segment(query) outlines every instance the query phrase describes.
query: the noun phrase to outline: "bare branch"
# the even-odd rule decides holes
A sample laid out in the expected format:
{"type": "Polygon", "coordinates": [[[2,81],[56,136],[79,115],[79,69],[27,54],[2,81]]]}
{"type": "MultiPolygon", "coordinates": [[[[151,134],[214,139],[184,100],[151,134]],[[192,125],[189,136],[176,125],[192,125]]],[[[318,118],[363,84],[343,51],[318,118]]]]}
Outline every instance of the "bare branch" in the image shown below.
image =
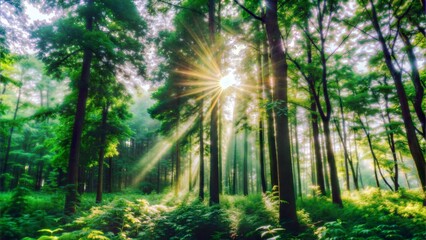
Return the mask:
{"type": "Polygon", "coordinates": [[[329,17],[328,20],[328,21],[325,34],[325,39],[327,39],[329,32],[330,27],[334,13],[335,12],[332,12],[329,17]]]}
{"type": "Polygon", "coordinates": [[[183,6],[174,4],[163,0],[158,0],[156,1],[161,2],[171,6],[175,8],[181,9],[188,10],[192,12],[196,13],[202,16],[205,16],[205,14],[200,11],[197,10],[193,8],[183,6]]]}
{"type": "Polygon", "coordinates": [[[260,17],[258,16],[254,13],[245,7],[243,4],[239,3],[239,1],[238,0],[234,0],[235,3],[240,6],[240,7],[254,18],[257,20],[264,22],[262,21],[264,21],[263,17],[260,17]]]}
{"type": "Polygon", "coordinates": [[[70,57],[77,53],[81,51],[82,49],[81,50],[80,48],[76,50],[66,55],[66,56],[59,60],[53,63],[52,63],[50,67],[53,68],[54,68],[58,67],[70,57]]]}
{"type": "Polygon", "coordinates": [[[306,29],[302,27],[302,29],[304,32],[306,36],[307,36],[310,41],[318,51],[322,51],[320,49],[311,37],[309,33],[306,29]]]}
{"type": "Polygon", "coordinates": [[[364,30],[358,27],[356,26],[358,25],[353,25],[353,24],[346,20],[343,20],[345,24],[346,24],[358,30],[365,35],[369,36],[371,38],[377,41],[379,41],[379,39],[374,36],[370,34],[364,30]]]}
{"type": "Polygon", "coordinates": [[[353,28],[350,32],[340,43],[333,51],[326,59],[326,63],[330,57],[335,54],[335,53],[343,44],[350,36],[355,28],[353,28]]]}

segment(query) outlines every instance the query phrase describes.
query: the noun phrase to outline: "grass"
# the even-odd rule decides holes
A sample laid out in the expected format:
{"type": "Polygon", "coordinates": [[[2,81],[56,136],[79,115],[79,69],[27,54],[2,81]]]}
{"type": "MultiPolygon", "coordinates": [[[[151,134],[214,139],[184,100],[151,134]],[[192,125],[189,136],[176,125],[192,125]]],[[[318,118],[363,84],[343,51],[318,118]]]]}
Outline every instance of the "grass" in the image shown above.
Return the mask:
{"type": "Polygon", "coordinates": [[[62,193],[29,193],[20,204],[23,210],[16,216],[9,210],[13,204],[11,199],[16,199],[16,193],[0,193],[0,239],[149,239],[291,239],[426,239],[426,208],[422,207],[422,197],[419,191],[401,191],[397,193],[372,189],[367,189],[360,192],[345,193],[343,196],[344,208],[340,208],[331,203],[329,199],[321,197],[305,197],[298,201],[298,216],[302,227],[299,236],[288,235],[285,229],[281,229],[277,221],[276,199],[271,194],[267,195],[232,196],[226,195],[221,197],[221,205],[210,207],[207,203],[198,201],[196,195],[187,195],[178,199],[171,194],[155,194],[145,195],[132,191],[104,195],[103,204],[94,204],[95,194],[83,195],[78,215],[64,223],[62,209],[64,197],[62,193]]]}

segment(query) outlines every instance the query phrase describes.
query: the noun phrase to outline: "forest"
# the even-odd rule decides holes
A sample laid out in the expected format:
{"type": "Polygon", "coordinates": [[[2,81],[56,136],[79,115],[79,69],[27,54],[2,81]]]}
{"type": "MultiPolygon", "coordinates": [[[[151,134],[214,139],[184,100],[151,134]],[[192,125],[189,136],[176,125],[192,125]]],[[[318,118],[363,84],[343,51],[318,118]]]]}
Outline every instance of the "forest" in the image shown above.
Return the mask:
{"type": "Polygon", "coordinates": [[[62,239],[311,239],[426,239],[426,2],[422,0],[27,0],[0,0],[0,240],[62,239]]]}

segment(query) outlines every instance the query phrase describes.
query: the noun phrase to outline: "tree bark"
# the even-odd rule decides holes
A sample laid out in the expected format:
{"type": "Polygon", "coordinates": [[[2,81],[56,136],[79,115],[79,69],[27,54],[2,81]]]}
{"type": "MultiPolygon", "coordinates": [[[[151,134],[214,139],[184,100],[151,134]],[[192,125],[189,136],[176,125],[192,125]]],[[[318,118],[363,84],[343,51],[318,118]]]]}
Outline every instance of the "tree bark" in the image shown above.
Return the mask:
{"type": "Polygon", "coordinates": [[[237,194],[237,136],[235,132],[234,137],[234,148],[233,161],[232,182],[232,193],[233,195],[237,194]]]}
{"type": "Polygon", "coordinates": [[[392,57],[387,45],[386,41],[382,33],[377,14],[375,6],[372,0],[370,0],[371,10],[371,21],[373,26],[377,33],[379,42],[381,46],[383,54],[384,54],[385,62],[391,74],[395,84],[402,114],[403,121],[405,127],[408,144],[411,154],[415,163],[422,187],[424,198],[423,205],[426,206],[426,166],[424,154],[422,151],[420,144],[417,138],[414,125],[411,116],[407,97],[402,81],[402,73],[396,69],[392,61],[392,57]]]}
{"type": "Polygon", "coordinates": [[[378,181],[376,171],[376,167],[382,179],[389,188],[393,191],[393,190],[392,186],[388,183],[383,174],[380,167],[380,164],[374,151],[370,134],[368,130],[367,131],[368,124],[366,127],[364,124],[359,115],[359,121],[363,130],[366,135],[369,146],[370,151],[372,155],[374,163],[375,163],[375,176],[378,187],[380,188],[379,182],[378,181]]]}
{"type": "Polygon", "coordinates": [[[422,108],[422,104],[424,95],[424,88],[422,83],[420,77],[417,64],[417,59],[414,53],[414,47],[411,43],[409,38],[403,29],[399,30],[399,34],[404,43],[406,52],[408,57],[411,70],[411,79],[413,83],[415,90],[415,96],[413,101],[413,105],[418,118],[421,124],[422,133],[422,137],[426,140],[426,117],[425,112],[422,108]]]}
{"type": "Polygon", "coordinates": [[[316,108],[316,105],[313,99],[313,97],[311,94],[311,123],[313,131],[313,137],[315,156],[316,177],[316,181],[319,187],[319,189],[321,193],[321,195],[325,196],[326,194],[325,184],[324,177],[323,166],[321,154],[319,135],[318,116],[316,108]]]}
{"type": "Polygon", "coordinates": [[[298,138],[298,129],[297,110],[297,105],[295,108],[295,112],[294,131],[295,146],[296,162],[297,178],[297,182],[298,190],[297,190],[299,198],[302,198],[302,184],[300,166],[300,158],[298,138]]]}
{"type": "MultiPolygon", "coordinates": [[[[262,191],[264,194],[267,190],[265,172],[265,155],[264,151],[265,147],[264,140],[264,113],[262,103],[263,96],[264,90],[264,83],[262,71],[262,55],[260,51],[261,47],[261,45],[259,41],[257,45],[259,50],[257,56],[258,77],[258,81],[257,85],[259,89],[258,92],[259,115],[259,119],[258,123],[259,129],[258,136],[259,134],[259,153],[260,175],[260,179],[262,191]]],[[[258,24],[258,29],[256,30],[260,31],[259,26],[258,24]]]]}
{"type": "MultiPolygon", "coordinates": [[[[268,148],[270,164],[271,184],[271,190],[274,186],[278,186],[278,179],[277,160],[277,156],[274,125],[274,115],[272,107],[266,107],[267,128],[268,148]]],[[[269,60],[268,51],[268,44],[266,38],[263,44],[263,57],[262,55],[263,63],[262,68],[265,87],[265,94],[268,104],[274,102],[272,94],[273,89],[271,84],[269,60]]]]}
{"type": "Polygon", "coordinates": [[[265,24],[270,48],[272,69],[274,80],[274,100],[278,103],[278,107],[275,112],[276,131],[276,139],[278,162],[278,175],[279,197],[280,201],[279,208],[279,221],[289,232],[298,232],[299,226],[296,211],[295,191],[294,189],[292,165],[290,146],[287,98],[287,68],[286,55],[284,51],[277,19],[277,1],[271,0],[267,0],[266,5],[265,24]]]}
{"type": "Polygon", "coordinates": [[[102,117],[100,129],[101,133],[100,140],[100,146],[98,156],[98,181],[97,188],[96,203],[100,203],[102,202],[103,178],[104,160],[106,144],[106,137],[107,133],[106,132],[109,107],[109,103],[106,103],[102,111],[102,117]]]}
{"type": "Polygon", "coordinates": [[[350,167],[354,184],[356,190],[359,190],[357,175],[355,172],[355,167],[354,169],[353,161],[349,153],[348,149],[348,145],[346,126],[346,120],[344,115],[343,102],[341,96],[341,90],[340,88],[338,79],[336,78],[337,91],[338,93],[339,107],[342,126],[341,131],[339,131],[340,127],[339,123],[336,124],[338,132],[339,138],[343,146],[345,163],[346,185],[347,190],[350,191],[350,187],[349,168],[350,167]]]}
{"type": "Polygon", "coordinates": [[[247,125],[244,130],[244,137],[243,162],[243,193],[246,197],[248,194],[248,132],[247,125]]]}
{"type": "Polygon", "coordinates": [[[201,98],[200,103],[200,108],[199,113],[200,117],[199,124],[199,140],[200,154],[199,159],[200,163],[199,168],[200,166],[199,173],[199,198],[202,202],[204,199],[204,138],[203,123],[204,119],[203,114],[203,101],[201,98]]]}
{"type": "MultiPolygon", "coordinates": [[[[14,129],[14,125],[12,125],[9,130],[9,135],[8,137],[6,150],[1,173],[4,176],[0,176],[0,191],[6,191],[6,187],[5,185],[6,183],[4,174],[6,174],[8,170],[8,164],[10,153],[12,140],[14,129]]],[[[18,92],[18,97],[16,103],[13,117],[13,121],[16,121],[19,108],[20,100],[21,100],[22,86],[20,86],[18,92]]]]}
{"type": "MultiPolygon", "coordinates": [[[[82,132],[84,123],[89,86],[90,76],[90,71],[93,54],[89,48],[84,49],[82,70],[78,87],[78,96],[77,105],[74,122],[72,135],[68,165],[67,182],[67,187],[64,211],[66,215],[71,215],[75,213],[78,200],[77,186],[78,184],[78,173],[82,132]]],[[[86,31],[92,31],[94,19],[89,10],[86,19],[86,31]]],[[[88,8],[93,8],[94,0],[87,0],[87,4],[88,8]]]]}
{"type": "Polygon", "coordinates": [[[329,119],[328,118],[324,119],[323,118],[323,123],[325,139],[326,151],[330,172],[330,177],[332,196],[332,200],[333,202],[341,207],[343,207],[338,179],[336,163],[335,161],[334,154],[332,147],[331,139],[331,135],[329,127],[329,119]]]}
{"type": "MultiPolygon", "coordinates": [[[[386,134],[388,143],[391,150],[392,157],[394,162],[394,170],[392,179],[394,183],[394,190],[398,192],[399,186],[398,180],[399,178],[399,170],[397,157],[395,140],[394,137],[394,130],[391,124],[389,127],[386,127],[386,123],[390,124],[393,122],[392,121],[389,110],[390,110],[389,103],[389,98],[388,93],[384,93],[385,107],[385,114],[381,113],[385,126],[386,134]]],[[[386,76],[384,79],[384,84],[387,86],[386,76]]]]}
{"type": "MultiPolygon", "coordinates": [[[[212,107],[211,117],[210,122],[210,199],[209,204],[214,205],[219,203],[219,168],[218,163],[219,165],[218,158],[218,106],[216,102],[212,101],[213,106],[212,107]]],[[[209,27],[211,46],[215,46],[215,0],[208,0],[209,8],[209,18],[208,16],[209,27]]]]}

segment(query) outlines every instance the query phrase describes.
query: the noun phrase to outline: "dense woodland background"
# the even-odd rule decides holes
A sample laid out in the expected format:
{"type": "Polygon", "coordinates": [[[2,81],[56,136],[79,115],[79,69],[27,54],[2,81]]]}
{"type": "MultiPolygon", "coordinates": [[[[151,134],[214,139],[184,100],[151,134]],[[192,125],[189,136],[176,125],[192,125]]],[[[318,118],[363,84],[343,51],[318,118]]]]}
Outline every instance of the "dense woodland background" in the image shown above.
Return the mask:
{"type": "Polygon", "coordinates": [[[426,6],[423,0],[255,0],[251,1],[209,0],[84,0],[0,0],[0,239],[368,239],[426,239],[426,101],[424,96],[426,84],[426,6]]]}

